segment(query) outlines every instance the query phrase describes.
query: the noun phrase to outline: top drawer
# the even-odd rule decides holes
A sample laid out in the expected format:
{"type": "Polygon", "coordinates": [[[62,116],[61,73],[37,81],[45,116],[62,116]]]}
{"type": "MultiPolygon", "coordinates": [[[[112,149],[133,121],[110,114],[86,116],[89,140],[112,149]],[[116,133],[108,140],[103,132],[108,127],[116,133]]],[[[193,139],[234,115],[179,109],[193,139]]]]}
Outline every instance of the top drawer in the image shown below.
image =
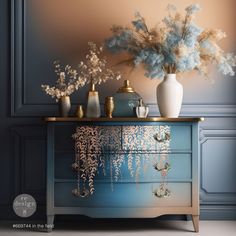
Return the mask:
{"type": "Polygon", "coordinates": [[[122,149],[128,151],[159,151],[163,151],[163,152],[168,150],[172,151],[177,150],[191,150],[191,125],[169,125],[147,126],[140,126],[122,126],[122,149]]]}

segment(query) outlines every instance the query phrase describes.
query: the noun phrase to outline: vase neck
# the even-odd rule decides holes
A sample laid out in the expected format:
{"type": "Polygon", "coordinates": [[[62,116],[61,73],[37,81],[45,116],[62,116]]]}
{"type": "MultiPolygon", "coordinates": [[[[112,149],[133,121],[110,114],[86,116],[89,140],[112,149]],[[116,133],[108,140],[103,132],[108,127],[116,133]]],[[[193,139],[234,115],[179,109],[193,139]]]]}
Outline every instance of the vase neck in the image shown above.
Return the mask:
{"type": "Polygon", "coordinates": [[[95,85],[92,81],[90,88],[90,91],[94,92],[95,90],[95,85]]]}
{"type": "Polygon", "coordinates": [[[176,80],[176,74],[166,74],[164,78],[164,80],[168,81],[172,81],[176,80]]]}
{"type": "Polygon", "coordinates": [[[60,99],[63,100],[69,99],[71,98],[67,95],[62,96],[60,99]]]}

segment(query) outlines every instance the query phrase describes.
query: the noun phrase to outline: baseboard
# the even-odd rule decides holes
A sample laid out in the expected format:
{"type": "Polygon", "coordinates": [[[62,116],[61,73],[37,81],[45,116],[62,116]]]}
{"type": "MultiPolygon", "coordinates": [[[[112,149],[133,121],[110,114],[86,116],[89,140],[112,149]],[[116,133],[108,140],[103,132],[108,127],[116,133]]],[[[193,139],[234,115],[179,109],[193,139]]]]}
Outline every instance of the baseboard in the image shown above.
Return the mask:
{"type": "MultiPolygon", "coordinates": [[[[200,220],[236,220],[236,205],[228,206],[224,205],[201,205],[200,210],[200,220]]],[[[5,206],[0,206],[0,220],[4,220],[21,221],[45,221],[46,219],[46,207],[44,206],[38,206],[36,213],[32,216],[28,218],[23,218],[16,216],[13,210],[11,205],[7,205],[5,206]]],[[[85,218],[86,220],[86,217],[80,216],[71,216],[64,215],[56,217],[56,221],[73,221],[73,220],[77,221],[78,218],[85,218]]],[[[167,216],[161,216],[160,219],[163,220],[185,220],[186,218],[181,215],[182,216],[169,215],[165,215],[167,216]]]]}
{"type": "Polygon", "coordinates": [[[236,220],[236,206],[234,205],[230,206],[222,205],[201,205],[200,212],[200,220],[236,220]]]}

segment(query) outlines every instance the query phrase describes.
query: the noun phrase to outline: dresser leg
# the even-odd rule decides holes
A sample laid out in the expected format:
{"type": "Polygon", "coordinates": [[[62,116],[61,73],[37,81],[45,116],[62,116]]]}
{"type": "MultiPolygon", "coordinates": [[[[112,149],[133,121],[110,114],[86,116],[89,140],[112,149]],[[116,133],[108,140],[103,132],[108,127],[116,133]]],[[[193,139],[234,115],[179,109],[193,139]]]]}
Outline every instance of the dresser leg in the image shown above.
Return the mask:
{"type": "Polygon", "coordinates": [[[51,232],[54,227],[54,215],[47,215],[47,232],[51,232]]]}
{"type": "Polygon", "coordinates": [[[192,220],[195,232],[199,232],[199,215],[192,215],[192,220]]]}

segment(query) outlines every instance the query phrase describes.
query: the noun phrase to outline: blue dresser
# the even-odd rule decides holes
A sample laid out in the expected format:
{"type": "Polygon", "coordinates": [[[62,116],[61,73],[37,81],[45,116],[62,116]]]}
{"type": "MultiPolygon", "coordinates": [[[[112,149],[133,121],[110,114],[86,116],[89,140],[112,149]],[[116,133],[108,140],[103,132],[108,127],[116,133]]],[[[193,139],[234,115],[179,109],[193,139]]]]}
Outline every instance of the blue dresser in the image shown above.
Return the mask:
{"type": "Polygon", "coordinates": [[[199,136],[198,124],[201,118],[114,118],[110,119],[106,118],[90,119],[84,118],[80,119],[71,117],[66,118],[54,117],[49,117],[45,119],[47,123],[47,221],[49,225],[53,224],[54,216],[60,214],[79,214],[97,218],[151,218],[171,214],[191,215],[195,231],[198,232],[199,210],[199,136]]]}

